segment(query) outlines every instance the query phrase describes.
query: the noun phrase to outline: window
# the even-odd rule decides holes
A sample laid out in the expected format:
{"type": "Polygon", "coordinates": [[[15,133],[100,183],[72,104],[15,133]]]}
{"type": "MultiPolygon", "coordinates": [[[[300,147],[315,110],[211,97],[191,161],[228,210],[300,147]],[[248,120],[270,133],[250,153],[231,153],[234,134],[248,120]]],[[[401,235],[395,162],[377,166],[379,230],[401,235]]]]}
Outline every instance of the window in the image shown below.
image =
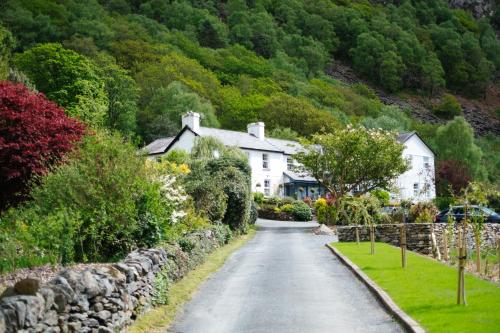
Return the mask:
{"type": "Polygon", "coordinates": [[[426,169],[430,169],[430,158],[428,156],[424,156],[423,158],[424,168],[426,169]]]}
{"type": "Polygon", "coordinates": [[[263,169],[269,169],[269,158],[268,154],[262,154],[262,163],[263,169]]]}
{"type": "Polygon", "coordinates": [[[265,181],[264,179],[264,195],[269,196],[270,196],[270,188],[271,184],[270,180],[266,179],[265,181]]]}
{"type": "Polygon", "coordinates": [[[413,186],[413,192],[414,196],[418,196],[419,192],[419,183],[414,183],[413,186]]]}
{"type": "Polygon", "coordinates": [[[293,170],[293,158],[291,157],[287,157],[287,170],[291,170],[289,171],[293,170]]]}

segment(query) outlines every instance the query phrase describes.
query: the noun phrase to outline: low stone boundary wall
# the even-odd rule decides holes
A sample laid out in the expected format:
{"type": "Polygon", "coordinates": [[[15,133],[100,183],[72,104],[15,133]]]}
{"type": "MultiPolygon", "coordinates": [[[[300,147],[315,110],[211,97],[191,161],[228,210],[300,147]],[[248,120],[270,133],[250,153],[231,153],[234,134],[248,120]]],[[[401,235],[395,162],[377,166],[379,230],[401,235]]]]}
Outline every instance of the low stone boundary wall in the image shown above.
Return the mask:
{"type": "MultiPolygon", "coordinates": [[[[449,226],[445,223],[423,224],[411,223],[405,224],[408,249],[426,255],[432,254],[432,249],[431,234],[433,229],[436,236],[436,240],[442,251],[444,250],[443,244],[444,230],[449,226]]],[[[400,232],[401,224],[383,224],[375,226],[375,237],[376,241],[383,242],[398,246],[400,242],[400,232]]],[[[337,226],[338,239],[342,242],[352,242],[356,241],[356,236],[355,229],[359,228],[360,241],[369,241],[369,228],[366,226],[337,226]]],[[[495,246],[496,239],[500,236],[500,224],[485,224],[482,233],[483,246],[495,246]]],[[[467,242],[470,249],[474,248],[474,241],[471,227],[469,225],[468,240],[467,242]]],[[[455,239],[458,236],[457,225],[454,228],[455,239]]]]}
{"type": "Polygon", "coordinates": [[[155,281],[160,273],[170,281],[176,281],[183,277],[186,273],[204,260],[207,254],[226,243],[230,236],[230,230],[221,226],[187,235],[177,244],[168,245],[162,248],[138,250],[131,253],[123,260],[115,264],[91,265],[87,268],[65,270],[49,282],[41,285],[36,277],[19,281],[16,285],[5,290],[0,299],[0,333],[7,332],[119,332],[150,307],[152,299],[156,296],[155,281]]]}

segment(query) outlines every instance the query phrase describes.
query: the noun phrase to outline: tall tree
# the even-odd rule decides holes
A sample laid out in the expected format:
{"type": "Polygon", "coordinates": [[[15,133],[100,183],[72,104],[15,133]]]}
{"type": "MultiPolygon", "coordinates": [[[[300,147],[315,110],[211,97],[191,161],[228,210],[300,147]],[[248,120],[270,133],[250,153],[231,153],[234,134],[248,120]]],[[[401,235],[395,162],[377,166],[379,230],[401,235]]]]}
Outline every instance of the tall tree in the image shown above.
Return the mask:
{"type": "Polygon", "coordinates": [[[45,93],[47,97],[65,108],[68,115],[78,118],[90,125],[103,125],[108,107],[108,100],[105,89],[105,83],[98,73],[98,69],[95,64],[85,57],[71,50],[63,48],[61,44],[51,43],[53,44],[42,44],[17,55],[14,59],[14,65],[23,71],[34,83],[39,91],[45,93]]]}
{"type": "Polygon", "coordinates": [[[407,162],[402,158],[403,145],[397,142],[393,133],[376,130],[366,130],[362,128],[348,128],[334,131],[333,133],[313,135],[311,139],[303,142],[306,151],[295,154],[295,159],[303,165],[306,171],[316,178],[321,185],[336,198],[337,208],[344,196],[354,192],[358,196],[377,188],[382,189],[389,189],[395,178],[408,169],[407,162]]]}

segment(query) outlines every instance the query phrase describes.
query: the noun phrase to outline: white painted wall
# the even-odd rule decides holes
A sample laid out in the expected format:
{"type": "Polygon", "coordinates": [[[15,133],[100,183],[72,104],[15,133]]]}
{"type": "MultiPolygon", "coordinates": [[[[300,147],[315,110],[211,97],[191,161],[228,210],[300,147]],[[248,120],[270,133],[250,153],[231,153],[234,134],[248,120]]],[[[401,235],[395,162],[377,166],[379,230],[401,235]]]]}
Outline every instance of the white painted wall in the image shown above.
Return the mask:
{"type": "Polygon", "coordinates": [[[251,181],[252,182],[251,187],[253,192],[258,192],[265,193],[265,180],[270,180],[270,196],[282,195],[283,188],[278,185],[283,184],[283,173],[286,168],[286,158],[284,154],[275,152],[268,152],[245,149],[241,149],[247,154],[252,172],[251,181]],[[268,154],[268,169],[263,169],[263,154],[268,154]]]}
{"type": "Polygon", "coordinates": [[[436,197],[435,190],[435,174],[434,155],[432,152],[417,135],[413,135],[405,144],[405,148],[403,152],[403,157],[411,160],[411,168],[406,172],[399,176],[395,182],[396,191],[390,194],[392,198],[398,200],[427,201],[431,200],[436,197]],[[424,165],[424,161],[427,157],[429,166],[427,169],[424,165]],[[414,189],[414,184],[418,184],[418,189],[414,189]]]}
{"type": "MultiPolygon", "coordinates": [[[[411,158],[411,166],[410,170],[399,176],[395,181],[394,186],[396,190],[391,194],[391,198],[397,200],[427,201],[435,198],[435,176],[434,155],[430,149],[423,143],[417,135],[413,135],[405,144],[405,148],[403,152],[403,157],[407,158],[411,158]],[[424,157],[428,157],[429,168],[424,168],[424,157]],[[418,189],[415,194],[414,188],[414,184],[418,184],[418,189]]],[[[270,195],[275,196],[283,196],[283,189],[282,185],[284,181],[283,174],[287,169],[287,159],[288,155],[276,152],[269,152],[247,149],[241,149],[247,154],[252,172],[251,179],[251,187],[253,192],[258,192],[265,193],[265,180],[270,180],[270,195]],[[269,166],[267,170],[263,168],[263,154],[267,154],[269,166]]],[[[171,149],[180,149],[191,153],[196,136],[190,131],[185,131],[178,141],[175,142],[171,149]]]]}
{"type": "Polygon", "coordinates": [[[179,140],[174,143],[170,150],[178,149],[179,150],[183,150],[189,153],[190,153],[194,145],[195,140],[196,136],[192,131],[186,130],[179,138],[179,140]]]}

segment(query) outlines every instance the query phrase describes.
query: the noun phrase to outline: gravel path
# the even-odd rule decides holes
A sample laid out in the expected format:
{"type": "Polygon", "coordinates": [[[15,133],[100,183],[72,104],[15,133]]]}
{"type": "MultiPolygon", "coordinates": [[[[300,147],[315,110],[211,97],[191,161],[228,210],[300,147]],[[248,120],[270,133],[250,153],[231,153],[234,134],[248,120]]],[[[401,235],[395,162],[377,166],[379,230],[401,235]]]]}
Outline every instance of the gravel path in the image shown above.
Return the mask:
{"type": "Polygon", "coordinates": [[[252,240],[232,255],[221,269],[202,285],[191,301],[185,306],[168,332],[185,333],[208,333],[263,332],[282,333],[349,332],[402,332],[401,328],[381,307],[370,293],[331,253],[324,245],[334,239],[330,236],[317,236],[312,233],[313,223],[283,222],[259,220],[260,229],[252,240]]]}

